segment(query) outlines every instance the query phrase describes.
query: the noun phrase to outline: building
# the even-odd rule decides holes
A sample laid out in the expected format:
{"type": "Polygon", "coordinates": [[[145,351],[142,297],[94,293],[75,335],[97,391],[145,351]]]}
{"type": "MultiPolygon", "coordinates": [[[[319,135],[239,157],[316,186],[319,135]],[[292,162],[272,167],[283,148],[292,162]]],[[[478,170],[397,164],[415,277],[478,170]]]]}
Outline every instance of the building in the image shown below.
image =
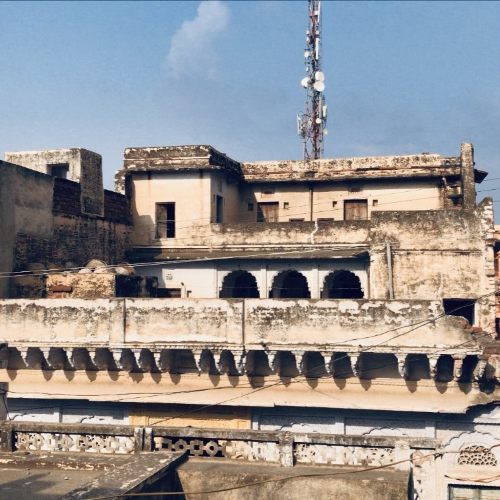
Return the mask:
{"type": "Polygon", "coordinates": [[[494,478],[486,485],[476,479],[499,476],[498,375],[496,238],[491,198],[476,203],[475,184],[483,181],[487,173],[475,168],[472,145],[464,143],[456,158],[425,153],[421,155],[277,162],[239,163],[209,146],[193,146],[125,149],[124,166],[116,175],[117,194],[96,189],[84,188],[85,176],[60,179],[61,171],[82,172],[67,158],[70,151],[9,154],[0,166],[8,193],[18,193],[14,198],[2,197],[2,209],[17,222],[0,225],[14,251],[2,260],[3,273],[31,271],[27,276],[11,278],[0,304],[0,331],[4,332],[2,382],[9,382],[9,411],[14,420],[140,425],[150,435],[148,449],[189,450],[192,455],[243,457],[283,464],[392,465],[412,475],[412,492],[419,498],[468,498],[465,486],[475,495],[499,494],[500,482],[494,478]],[[135,292],[118,292],[116,266],[135,268],[135,292]],[[24,177],[46,187],[35,196],[18,186],[24,177]],[[36,256],[26,256],[22,241],[46,241],[36,256]],[[40,204],[48,222],[29,226],[30,213],[40,204]],[[101,259],[102,272],[76,273],[93,259],[101,259]],[[57,202],[68,191],[81,193],[65,205],[57,202]],[[104,275],[107,285],[96,285],[104,275]],[[58,267],[57,275],[44,271],[58,267]]]}

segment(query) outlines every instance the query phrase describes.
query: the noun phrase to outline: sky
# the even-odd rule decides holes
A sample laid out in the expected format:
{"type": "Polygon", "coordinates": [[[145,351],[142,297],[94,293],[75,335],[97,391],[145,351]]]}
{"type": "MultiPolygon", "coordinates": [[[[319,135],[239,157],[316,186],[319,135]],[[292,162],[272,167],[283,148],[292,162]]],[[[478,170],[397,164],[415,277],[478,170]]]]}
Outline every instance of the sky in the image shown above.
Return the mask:
{"type": "MultiPolygon", "coordinates": [[[[307,1],[216,1],[136,2],[0,2],[0,159],[5,151],[82,147],[102,154],[105,187],[113,190],[113,175],[121,166],[125,147],[209,144],[238,161],[302,159],[302,141],[297,134],[296,115],[304,109],[306,94],[299,81],[305,76],[304,56],[307,24],[307,1]]],[[[324,157],[339,157],[435,153],[445,156],[459,156],[461,141],[474,143],[476,167],[490,172],[489,179],[478,187],[478,197],[493,196],[500,221],[500,2],[323,1],[323,68],[329,112],[324,157]]]]}

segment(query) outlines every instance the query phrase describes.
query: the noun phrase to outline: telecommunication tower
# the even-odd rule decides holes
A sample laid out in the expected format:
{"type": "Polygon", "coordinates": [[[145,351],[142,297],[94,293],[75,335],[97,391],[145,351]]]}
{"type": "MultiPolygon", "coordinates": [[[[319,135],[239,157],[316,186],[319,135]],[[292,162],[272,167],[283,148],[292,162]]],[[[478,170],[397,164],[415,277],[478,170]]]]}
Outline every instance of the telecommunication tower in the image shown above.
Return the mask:
{"type": "Polygon", "coordinates": [[[326,126],[327,106],[322,92],[325,90],[324,75],[321,70],[321,0],[308,0],[308,11],[309,17],[306,42],[306,47],[304,53],[307,76],[301,80],[301,84],[307,91],[307,98],[304,112],[297,115],[298,134],[303,138],[304,148],[304,160],[321,158],[323,153],[323,136],[327,134],[326,126]]]}

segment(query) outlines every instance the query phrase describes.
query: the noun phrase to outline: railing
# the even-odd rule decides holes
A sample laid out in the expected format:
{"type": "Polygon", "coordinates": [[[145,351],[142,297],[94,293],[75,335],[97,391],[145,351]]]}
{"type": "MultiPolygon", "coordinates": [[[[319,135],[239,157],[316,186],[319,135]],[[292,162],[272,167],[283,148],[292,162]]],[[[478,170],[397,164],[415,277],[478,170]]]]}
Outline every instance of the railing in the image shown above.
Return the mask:
{"type": "Polygon", "coordinates": [[[126,425],[55,424],[54,423],[12,422],[3,422],[0,428],[0,448],[2,452],[14,451],[67,452],[109,454],[129,454],[160,451],[183,451],[190,456],[211,459],[226,459],[274,463],[289,467],[297,464],[355,466],[373,467],[394,465],[396,469],[409,470],[411,453],[416,452],[427,453],[435,450],[439,443],[437,439],[376,436],[353,436],[307,433],[276,432],[253,430],[247,431],[191,428],[153,427],[137,427],[126,425]]]}

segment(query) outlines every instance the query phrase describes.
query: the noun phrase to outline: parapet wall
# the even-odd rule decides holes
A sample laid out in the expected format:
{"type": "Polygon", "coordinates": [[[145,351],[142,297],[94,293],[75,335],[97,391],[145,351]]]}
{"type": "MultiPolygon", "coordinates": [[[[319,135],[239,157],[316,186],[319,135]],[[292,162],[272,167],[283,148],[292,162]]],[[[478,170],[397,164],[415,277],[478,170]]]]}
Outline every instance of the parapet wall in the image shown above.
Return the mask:
{"type": "Polygon", "coordinates": [[[252,349],[288,349],[296,347],[323,346],[327,349],[347,350],[380,345],[379,352],[390,352],[395,348],[406,347],[418,352],[429,350],[455,348],[471,339],[462,319],[455,317],[442,317],[443,312],[438,301],[413,301],[266,299],[99,299],[93,300],[63,299],[21,300],[0,300],[0,328],[2,340],[10,344],[37,345],[46,343],[52,346],[91,346],[120,345],[129,347],[155,345],[176,348],[223,346],[252,349]]]}

